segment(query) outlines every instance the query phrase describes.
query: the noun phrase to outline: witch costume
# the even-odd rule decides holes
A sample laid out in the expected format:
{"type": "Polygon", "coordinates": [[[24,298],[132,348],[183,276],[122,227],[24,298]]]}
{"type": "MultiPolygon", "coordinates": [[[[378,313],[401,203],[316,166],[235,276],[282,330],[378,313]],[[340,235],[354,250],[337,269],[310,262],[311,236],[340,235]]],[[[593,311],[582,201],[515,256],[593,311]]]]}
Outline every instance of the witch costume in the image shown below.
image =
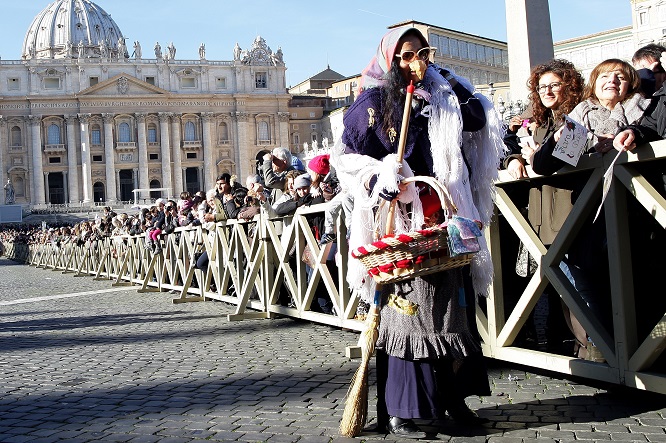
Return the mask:
{"type": "MultiPolygon", "coordinates": [[[[360,95],[344,116],[344,133],[331,160],[337,170],[342,186],[353,194],[354,205],[350,227],[350,251],[375,240],[373,233],[382,232],[385,214],[376,215],[380,193],[396,188],[396,180],[411,175],[428,175],[440,181],[451,193],[458,215],[480,221],[487,227],[493,212],[493,184],[504,148],[500,121],[490,102],[482,96],[471,93],[474,89],[467,80],[456,76],[434,64],[429,64],[422,81],[416,85],[402,167],[398,170],[395,154],[398,144],[400,125],[387,129],[382,120],[388,83],[386,79],[400,41],[407,33],[417,36],[425,48],[429,43],[417,29],[406,26],[393,29],[384,36],[376,55],[362,74],[360,95]],[[371,190],[358,183],[370,183],[371,190]]],[[[379,336],[377,343],[378,409],[377,423],[380,429],[411,438],[422,438],[422,434],[410,419],[442,419],[446,410],[458,422],[473,426],[483,421],[465,406],[464,397],[471,395],[489,395],[490,391],[475,322],[475,294],[487,295],[493,273],[487,245],[480,237],[481,248],[470,266],[444,271],[383,286],[379,336]]],[[[411,183],[407,190],[400,193],[395,224],[395,234],[423,228],[424,216],[418,190],[411,183]]],[[[352,290],[368,303],[376,285],[358,261],[350,258],[348,281],[352,290]]],[[[395,109],[401,116],[404,99],[395,109]]]]}

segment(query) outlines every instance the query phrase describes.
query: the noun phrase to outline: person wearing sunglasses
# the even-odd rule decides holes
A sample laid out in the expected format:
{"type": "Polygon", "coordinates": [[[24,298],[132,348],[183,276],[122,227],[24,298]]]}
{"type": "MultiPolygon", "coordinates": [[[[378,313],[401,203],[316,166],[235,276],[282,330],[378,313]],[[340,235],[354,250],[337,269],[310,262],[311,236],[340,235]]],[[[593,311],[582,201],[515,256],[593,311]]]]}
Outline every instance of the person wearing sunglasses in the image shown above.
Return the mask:
{"type": "MultiPolygon", "coordinates": [[[[445,184],[454,197],[459,215],[489,223],[492,213],[492,183],[498,172],[499,158],[504,149],[497,114],[488,100],[475,92],[468,80],[456,75],[433,62],[434,50],[420,31],[414,27],[404,26],[390,30],[382,39],[376,54],[362,74],[360,93],[345,115],[342,140],[346,152],[330,157],[342,187],[353,194],[354,205],[350,225],[349,251],[372,242],[374,210],[379,201],[397,199],[395,235],[424,227],[426,217],[444,221],[439,202],[431,208],[421,202],[416,186],[398,184],[399,179],[386,166],[395,165],[406,98],[405,90],[411,81],[416,88],[408,125],[401,176],[430,176],[445,184]]],[[[483,361],[474,318],[477,294],[486,294],[492,277],[492,267],[487,247],[483,245],[477,261],[469,268],[452,269],[383,286],[377,347],[377,430],[393,434],[397,437],[417,439],[427,437],[412,419],[443,419],[447,413],[461,426],[477,426],[485,420],[468,408],[464,398],[470,395],[489,395],[488,377],[483,361]],[[404,306],[418,306],[414,312],[404,306]]],[[[374,286],[364,270],[356,268],[358,260],[350,259],[348,282],[364,303],[372,303],[374,296],[374,286]]],[[[381,219],[386,219],[386,213],[379,209],[381,219]]]]}

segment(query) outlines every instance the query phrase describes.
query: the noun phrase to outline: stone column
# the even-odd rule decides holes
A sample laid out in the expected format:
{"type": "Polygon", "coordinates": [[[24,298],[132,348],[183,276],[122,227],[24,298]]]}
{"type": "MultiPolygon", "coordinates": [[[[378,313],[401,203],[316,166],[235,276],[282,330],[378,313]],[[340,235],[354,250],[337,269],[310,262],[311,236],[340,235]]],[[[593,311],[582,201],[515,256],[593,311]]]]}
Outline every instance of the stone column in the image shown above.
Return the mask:
{"type": "Polygon", "coordinates": [[[66,189],[71,200],[66,199],[66,202],[79,202],[79,189],[78,164],[76,138],[76,127],[77,123],[75,115],[66,116],[67,134],[67,144],[68,180],[66,189]]]}
{"type": "MultiPolygon", "coordinates": [[[[198,169],[199,190],[200,188],[201,190],[202,184],[203,186],[202,181],[204,181],[204,169],[201,165],[198,169]]],[[[204,188],[202,189],[207,189],[204,184],[204,188]]]]}
{"type": "Polygon", "coordinates": [[[531,69],[535,66],[550,60],[554,57],[553,43],[550,19],[548,0],[506,0],[507,38],[509,58],[509,70],[511,90],[511,101],[520,100],[525,101],[529,92],[526,85],[531,69]]]}
{"type": "MultiPolygon", "coordinates": [[[[172,141],[171,146],[173,146],[173,155],[174,171],[179,171],[182,167],[181,133],[181,114],[171,114],[171,131],[172,141]]],[[[176,173],[174,176],[174,196],[179,197],[181,192],[185,190],[184,182],[185,184],[184,173],[176,173]]]]}
{"type": "Polygon", "coordinates": [[[106,191],[107,201],[114,203],[117,201],[119,194],[116,184],[115,157],[114,141],[113,134],[114,115],[110,113],[102,114],[104,127],[104,141],[105,163],[106,191]]]}
{"type": "Polygon", "coordinates": [[[64,196],[64,200],[66,204],[71,202],[69,199],[69,176],[68,171],[64,171],[62,172],[63,176],[63,181],[64,187],[63,185],[64,196]]]}
{"type": "Polygon", "coordinates": [[[89,133],[89,124],[90,114],[78,114],[80,123],[81,139],[81,156],[82,160],[81,162],[83,190],[83,204],[91,203],[93,198],[92,174],[91,167],[90,140],[89,133]]]}
{"type": "Polygon", "coordinates": [[[47,205],[51,203],[50,200],[50,188],[48,180],[49,174],[49,172],[44,172],[43,174],[44,178],[45,190],[45,200],[47,205]]]}
{"type": "Polygon", "coordinates": [[[32,179],[31,188],[31,203],[34,205],[45,205],[45,188],[43,170],[42,141],[41,140],[41,116],[31,116],[28,117],[31,127],[32,149],[32,168],[31,175],[32,179]]]}
{"type": "Polygon", "coordinates": [[[237,147],[238,147],[235,153],[236,173],[239,177],[246,177],[250,173],[249,169],[250,161],[252,160],[249,155],[250,149],[248,149],[250,142],[249,143],[248,124],[249,114],[246,112],[236,112],[235,117],[237,124],[236,132],[238,140],[237,147]]]}
{"type": "MultiPolygon", "coordinates": [[[[8,149],[8,144],[7,125],[5,120],[0,115],[0,186],[4,186],[8,180],[5,176],[5,158],[4,154],[8,149]]],[[[3,197],[0,201],[0,204],[4,203],[4,194],[3,197]]],[[[9,169],[12,165],[8,165],[9,169]]]]}
{"type": "MultiPolygon", "coordinates": [[[[138,168],[134,168],[132,169],[133,175],[133,187],[134,189],[139,188],[138,183],[138,177],[139,175],[138,168]]],[[[135,203],[140,203],[138,202],[142,201],[141,193],[133,193],[133,197],[136,198],[135,203]]]]}
{"type": "Polygon", "coordinates": [[[121,199],[122,200],[120,189],[120,178],[119,173],[120,175],[120,169],[117,169],[113,172],[115,173],[116,189],[116,193],[117,199],[121,199]]]}
{"type": "MultiPolygon", "coordinates": [[[[147,145],[146,122],[146,113],[137,113],[136,115],[138,126],[138,144],[139,184],[139,188],[144,189],[149,188],[148,171],[148,158],[147,145]]],[[[143,191],[139,193],[142,199],[148,198],[148,194],[143,191]]]]}
{"type": "Polygon", "coordinates": [[[179,196],[174,192],[172,184],[171,155],[169,132],[169,113],[160,113],[158,114],[160,125],[161,158],[162,172],[162,187],[170,189],[167,192],[167,197],[179,196]]]}
{"type": "Polygon", "coordinates": [[[290,148],[291,144],[289,137],[289,126],[290,112],[278,112],[278,135],[279,133],[278,145],[283,147],[290,148]]]}
{"type": "Polygon", "coordinates": [[[214,185],[216,177],[215,176],[216,168],[215,166],[217,159],[215,155],[211,136],[212,134],[211,126],[213,119],[213,112],[206,112],[201,114],[203,122],[203,148],[204,166],[203,185],[203,189],[211,189],[214,185]]]}
{"type": "Polygon", "coordinates": [[[186,168],[182,167],[181,169],[180,178],[181,176],[181,181],[183,184],[183,191],[185,191],[186,177],[186,168]]]}

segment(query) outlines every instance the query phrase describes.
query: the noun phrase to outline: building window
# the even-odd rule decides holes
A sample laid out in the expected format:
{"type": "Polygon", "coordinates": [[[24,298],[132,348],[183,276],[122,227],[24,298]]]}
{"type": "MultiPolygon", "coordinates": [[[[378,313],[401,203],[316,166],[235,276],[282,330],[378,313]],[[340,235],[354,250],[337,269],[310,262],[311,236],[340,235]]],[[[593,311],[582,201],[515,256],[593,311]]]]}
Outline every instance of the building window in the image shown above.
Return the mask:
{"type": "Polygon", "coordinates": [[[90,78],[89,76],[89,86],[91,86],[91,87],[98,84],[99,82],[99,77],[95,76],[91,76],[90,78]]]}
{"type": "Polygon", "coordinates": [[[186,158],[189,159],[196,159],[197,157],[197,153],[195,152],[187,152],[186,154],[186,158]]]}
{"type": "Polygon", "coordinates": [[[150,143],[157,143],[157,130],[155,125],[153,124],[149,124],[147,131],[147,141],[150,143]]]}
{"type": "Polygon", "coordinates": [[[316,130],[317,129],[317,125],[315,124],[311,124],[311,128],[312,130],[316,130]]]}
{"type": "Polygon", "coordinates": [[[149,155],[149,159],[152,160],[159,160],[159,154],[155,153],[150,153],[149,155]]]}
{"type": "Polygon", "coordinates": [[[50,145],[55,145],[60,144],[60,130],[59,126],[54,123],[53,123],[48,127],[47,132],[47,144],[50,145]]]}
{"type": "Polygon", "coordinates": [[[221,122],[218,126],[218,140],[221,142],[228,142],[229,140],[229,135],[228,126],[225,122],[221,122]]]}
{"type": "Polygon", "coordinates": [[[642,26],[647,25],[648,23],[648,12],[646,11],[641,11],[643,12],[639,12],[639,25],[642,26]]]}
{"type": "Polygon", "coordinates": [[[92,145],[101,145],[101,131],[99,126],[95,125],[93,125],[91,131],[91,141],[92,145]]]}
{"type": "Polygon", "coordinates": [[[217,77],[215,81],[216,87],[216,89],[226,89],[226,78],[224,77],[217,77]]]}
{"type": "Polygon", "coordinates": [[[10,131],[11,135],[11,146],[22,146],[22,136],[20,127],[16,126],[13,126],[10,131]]]}
{"type": "Polygon", "coordinates": [[[196,139],[196,135],[195,126],[193,122],[189,121],[185,123],[185,141],[195,141],[196,139]]]}
{"type": "Polygon", "coordinates": [[[297,118],[298,116],[299,115],[295,112],[294,111],[291,115],[292,118],[297,118]]]}
{"type": "Polygon", "coordinates": [[[266,89],[267,87],[267,73],[265,72],[259,72],[255,74],[255,87],[258,89],[266,89]]]}
{"type": "Polygon", "coordinates": [[[315,118],[315,114],[314,112],[310,112],[309,114],[310,118],[315,118]]]}
{"type": "Polygon", "coordinates": [[[182,78],[181,79],[181,88],[195,88],[196,86],[196,82],[194,77],[184,77],[182,78]]]}
{"type": "Polygon", "coordinates": [[[20,88],[20,79],[18,78],[8,78],[8,90],[19,90],[20,88]]]}
{"type": "Polygon", "coordinates": [[[126,143],[131,141],[130,130],[129,124],[125,122],[124,122],[119,125],[119,131],[118,140],[119,142],[126,143]]]}
{"type": "Polygon", "coordinates": [[[145,82],[152,85],[155,85],[155,77],[153,76],[146,76],[145,78],[145,82]]]}
{"type": "Polygon", "coordinates": [[[57,164],[61,163],[61,158],[59,157],[49,157],[49,163],[52,164],[57,164]]]}
{"type": "Polygon", "coordinates": [[[312,141],[312,142],[316,142],[317,140],[317,134],[315,134],[313,133],[311,137],[312,141]]]}
{"type": "Polygon", "coordinates": [[[103,162],[104,160],[104,159],[103,155],[93,155],[92,157],[92,161],[95,162],[103,162]]]}
{"type": "Polygon", "coordinates": [[[294,145],[299,146],[300,144],[300,137],[298,133],[294,133],[293,136],[293,141],[294,145]]]}
{"type": "Polygon", "coordinates": [[[270,136],[268,122],[264,121],[260,121],[259,123],[258,121],[258,138],[259,142],[270,142],[270,136]]]}
{"type": "Polygon", "coordinates": [[[292,127],[293,130],[297,130],[299,126],[297,125],[299,124],[293,124],[292,127]]]}
{"type": "Polygon", "coordinates": [[[44,78],[44,88],[47,89],[60,89],[60,78],[44,78]]]}

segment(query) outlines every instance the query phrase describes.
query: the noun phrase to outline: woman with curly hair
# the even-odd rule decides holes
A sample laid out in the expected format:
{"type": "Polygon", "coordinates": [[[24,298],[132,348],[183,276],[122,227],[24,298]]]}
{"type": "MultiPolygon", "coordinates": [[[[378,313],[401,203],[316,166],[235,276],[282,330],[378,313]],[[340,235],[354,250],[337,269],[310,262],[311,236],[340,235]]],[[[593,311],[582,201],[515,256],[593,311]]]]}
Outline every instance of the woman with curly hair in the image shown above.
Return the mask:
{"type": "Polygon", "coordinates": [[[527,177],[525,163],[532,163],[532,158],[539,155],[535,152],[553,151],[551,150],[559,139],[560,129],[564,124],[563,115],[571,112],[583,99],[584,80],[580,73],[570,61],[560,59],[556,59],[534,67],[527,82],[532,113],[531,123],[532,135],[537,149],[523,148],[522,155],[514,150],[505,162],[507,169],[515,176],[527,177]]]}
{"type": "MultiPolygon", "coordinates": [[[[590,154],[596,152],[603,154],[613,149],[613,140],[620,129],[640,121],[651,100],[640,95],[640,77],[634,68],[628,63],[619,59],[608,59],[597,65],[592,71],[583,92],[582,100],[568,115],[575,121],[580,123],[592,133],[592,137],[588,145],[585,153],[590,154]]],[[[555,172],[565,165],[563,161],[551,155],[553,150],[546,149],[536,154],[532,165],[534,170],[541,175],[549,175],[555,172]]]]}

